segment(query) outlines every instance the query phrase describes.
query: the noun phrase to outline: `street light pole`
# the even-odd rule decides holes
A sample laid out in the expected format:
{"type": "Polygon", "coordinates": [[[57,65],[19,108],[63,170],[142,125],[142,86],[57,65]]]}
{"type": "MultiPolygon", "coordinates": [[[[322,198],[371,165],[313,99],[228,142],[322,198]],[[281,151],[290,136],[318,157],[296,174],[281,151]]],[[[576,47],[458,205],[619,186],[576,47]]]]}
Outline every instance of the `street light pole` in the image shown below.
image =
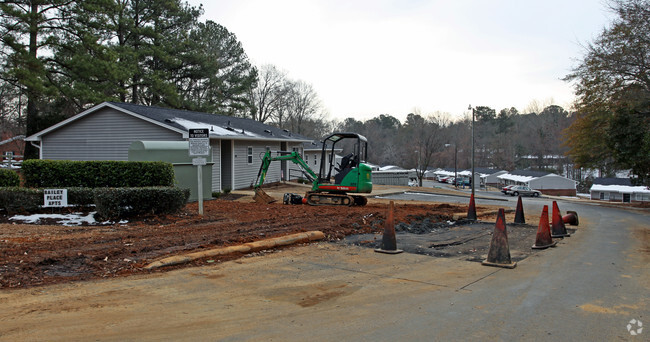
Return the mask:
{"type": "Polygon", "coordinates": [[[458,145],[454,144],[455,150],[454,164],[455,176],[454,181],[457,188],[457,146],[458,145]]]}
{"type": "Polygon", "coordinates": [[[474,134],[475,114],[475,110],[470,104],[468,108],[472,111],[472,123],[471,130],[472,138],[471,149],[472,147],[471,156],[471,174],[470,178],[471,184],[471,191],[473,197],[475,193],[475,176],[474,178],[475,172],[475,167],[474,163],[475,157],[475,147],[474,134]]]}

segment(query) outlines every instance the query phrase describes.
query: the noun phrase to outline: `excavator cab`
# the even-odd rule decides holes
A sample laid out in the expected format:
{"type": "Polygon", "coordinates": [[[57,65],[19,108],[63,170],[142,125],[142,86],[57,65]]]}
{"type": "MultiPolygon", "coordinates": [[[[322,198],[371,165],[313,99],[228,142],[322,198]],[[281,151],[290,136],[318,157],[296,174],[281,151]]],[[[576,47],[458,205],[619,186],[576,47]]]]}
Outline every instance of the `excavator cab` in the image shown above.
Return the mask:
{"type": "Polygon", "coordinates": [[[362,135],[356,133],[342,132],[332,134],[323,140],[323,149],[321,155],[318,186],[311,190],[316,191],[340,192],[363,193],[370,193],[372,190],[371,169],[368,165],[364,164],[367,158],[367,139],[362,135]],[[336,154],[336,150],[342,148],[351,151],[337,162],[336,154]]]}

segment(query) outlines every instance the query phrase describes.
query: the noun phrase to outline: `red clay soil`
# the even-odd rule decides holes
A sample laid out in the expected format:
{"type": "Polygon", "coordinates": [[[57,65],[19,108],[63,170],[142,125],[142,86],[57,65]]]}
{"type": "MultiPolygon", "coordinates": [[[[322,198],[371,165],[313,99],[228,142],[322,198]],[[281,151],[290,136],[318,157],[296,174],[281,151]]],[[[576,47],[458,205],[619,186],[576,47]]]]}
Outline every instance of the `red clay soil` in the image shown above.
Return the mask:
{"type": "MultiPolygon", "coordinates": [[[[142,267],[157,259],[170,255],[249,242],[304,231],[319,230],[324,232],[328,240],[334,241],[351,234],[381,232],[388,207],[386,203],[376,201],[362,207],[339,207],[296,205],[284,205],[278,202],[266,205],[224,199],[204,201],[204,217],[199,216],[196,203],[189,204],[179,213],[174,215],[131,218],[126,224],[70,226],[39,224],[20,224],[9,221],[7,215],[0,213],[0,288],[20,288],[64,282],[160,272],[189,265],[179,266],[150,271],[142,267]]],[[[466,212],[468,207],[445,204],[396,204],[395,222],[410,223],[428,218],[432,221],[449,220],[453,213],[466,212]]],[[[194,262],[188,266],[222,261],[240,257],[236,254],[221,258],[211,258],[194,262]]]]}

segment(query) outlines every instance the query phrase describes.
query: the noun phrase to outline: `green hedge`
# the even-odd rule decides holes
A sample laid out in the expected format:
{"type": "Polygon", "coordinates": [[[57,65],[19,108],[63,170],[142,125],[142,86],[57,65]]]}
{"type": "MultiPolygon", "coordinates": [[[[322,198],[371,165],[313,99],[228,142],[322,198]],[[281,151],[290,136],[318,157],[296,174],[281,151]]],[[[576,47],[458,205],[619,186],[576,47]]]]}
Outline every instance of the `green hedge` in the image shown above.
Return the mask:
{"type": "Polygon", "coordinates": [[[80,187],[96,188],[103,187],[136,187],[169,186],[174,186],[174,173],[172,164],[165,162],[139,162],[117,161],[78,161],[56,160],[38,160],[34,159],[24,161],[22,167],[26,187],[41,188],[57,188],[80,187]]]}
{"type": "Polygon", "coordinates": [[[0,169],[0,187],[16,187],[20,185],[20,178],[16,171],[5,169],[0,169]]]}
{"type": "MultiPolygon", "coordinates": [[[[189,189],[183,189],[176,187],[145,187],[143,188],[68,188],[68,205],[84,206],[96,205],[97,214],[104,219],[119,219],[138,214],[170,214],[178,211],[183,208],[186,203],[190,193],[189,189]]],[[[0,191],[0,209],[6,210],[8,214],[38,212],[43,203],[43,189],[38,189],[15,187],[2,187],[0,191]]]]}
{"type": "Polygon", "coordinates": [[[95,202],[98,215],[105,219],[117,219],[126,217],[137,214],[167,214],[176,212],[183,208],[189,197],[190,193],[189,189],[183,189],[176,187],[148,187],[146,188],[99,188],[95,189],[95,202]]]}
{"type": "Polygon", "coordinates": [[[40,205],[43,203],[43,190],[17,187],[4,187],[0,189],[0,209],[6,210],[9,214],[30,212],[34,212],[38,210],[40,205]]]}

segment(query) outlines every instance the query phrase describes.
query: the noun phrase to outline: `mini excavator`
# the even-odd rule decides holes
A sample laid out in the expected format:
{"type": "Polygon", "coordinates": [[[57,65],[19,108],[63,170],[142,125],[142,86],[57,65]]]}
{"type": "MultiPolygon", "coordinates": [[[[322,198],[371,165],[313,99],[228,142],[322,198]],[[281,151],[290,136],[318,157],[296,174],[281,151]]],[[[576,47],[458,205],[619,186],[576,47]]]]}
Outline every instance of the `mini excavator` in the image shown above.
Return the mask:
{"type": "Polygon", "coordinates": [[[359,195],[353,195],[349,193],[371,193],[372,189],[371,168],[364,163],[367,157],[367,140],[364,136],[354,133],[339,132],[329,135],[323,142],[320,167],[318,175],[308,166],[298,152],[278,151],[274,157],[271,151],[267,150],[262,158],[262,162],[254,187],[255,193],[254,200],[260,203],[269,203],[274,201],[272,197],[265,193],[261,188],[264,182],[267,172],[272,161],[290,161],[298,165],[306,178],[312,183],[312,189],[306,193],[304,198],[309,205],[335,205],[350,206],[355,205],[362,206],[367,204],[366,197],[359,195]],[[336,163],[335,152],[335,145],[343,141],[354,141],[354,147],[352,152],[342,158],[340,163],[336,163]],[[333,170],[337,172],[332,175],[333,170]]]}

